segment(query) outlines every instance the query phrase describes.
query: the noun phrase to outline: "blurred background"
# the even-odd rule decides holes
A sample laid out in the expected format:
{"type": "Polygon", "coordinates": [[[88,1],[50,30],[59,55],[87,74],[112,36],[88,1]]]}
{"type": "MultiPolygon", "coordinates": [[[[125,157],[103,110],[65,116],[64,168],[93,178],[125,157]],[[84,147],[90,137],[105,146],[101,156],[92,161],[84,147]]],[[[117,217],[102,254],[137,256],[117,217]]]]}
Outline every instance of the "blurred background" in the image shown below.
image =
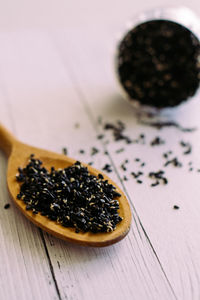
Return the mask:
{"type": "Polygon", "coordinates": [[[123,24],[125,20],[146,9],[165,6],[184,5],[192,9],[196,8],[196,12],[200,14],[200,7],[198,0],[158,0],[144,1],[122,0],[97,1],[91,0],[30,0],[7,0],[5,1],[1,0],[0,9],[0,30],[16,30],[26,28],[36,28],[53,29],[68,26],[92,26],[100,26],[115,30],[119,28],[120,24],[123,24]]]}

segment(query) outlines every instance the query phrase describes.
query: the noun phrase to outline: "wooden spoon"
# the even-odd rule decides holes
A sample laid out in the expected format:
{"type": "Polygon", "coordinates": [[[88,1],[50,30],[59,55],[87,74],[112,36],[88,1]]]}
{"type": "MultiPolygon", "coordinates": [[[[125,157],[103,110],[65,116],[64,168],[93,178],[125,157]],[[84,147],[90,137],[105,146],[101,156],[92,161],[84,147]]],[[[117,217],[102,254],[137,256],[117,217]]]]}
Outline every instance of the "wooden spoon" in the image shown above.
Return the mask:
{"type": "MultiPolygon", "coordinates": [[[[55,222],[40,214],[34,215],[31,211],[27,211],[25,203],[21,200],[18,200],[16,197],[20,190],[20,186],[16,179],[17,170],[19,166],[23,168],[27,165],[31,153],[35,154],[35,157],[41,160],[46,168],[50,170],[53,165],[56,168],[65,168],[75,163],[75,160],[64,155],[56,154],[56,153],[33,147],[22,143],[17,140],[0,124],[0,148],[5,152],[8,157],[7,183],[10,194],[15,204],[30,221],[44,230],[57,237],[67,241],[86,246],[100,247],[113,244],[119,241],[125,237],[129,231],[131,222],[131,213],[129,204],[124,194],[114,182],[103,173],[104,179],[108,179],[109,183],[115,186],[117,191],[122,195],[118,198],[120,206],[119,211],[119,215],[124,218],[116,227],[116,228],[113,232],[105,233],[75,233],[75,228],[67,228],[55,222]]],[[[90,173],[96,176],[101,172],[88,165],[82,164],[87,167],[90,173]]]]}

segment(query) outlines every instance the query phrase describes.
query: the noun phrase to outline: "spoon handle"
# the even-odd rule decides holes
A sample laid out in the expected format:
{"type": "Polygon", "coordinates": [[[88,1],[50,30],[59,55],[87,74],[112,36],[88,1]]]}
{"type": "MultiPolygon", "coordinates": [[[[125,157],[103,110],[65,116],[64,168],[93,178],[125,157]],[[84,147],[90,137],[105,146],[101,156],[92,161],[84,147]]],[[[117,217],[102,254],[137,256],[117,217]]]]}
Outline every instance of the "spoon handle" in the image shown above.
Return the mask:
{"type": "Polygon", "coordinates": [[[8,157],[9,156],[12,150],[12,148],[16,140],[12,134],[2,125],[0,123],[0,149],[2,149],[5,153],[8,157]]]}

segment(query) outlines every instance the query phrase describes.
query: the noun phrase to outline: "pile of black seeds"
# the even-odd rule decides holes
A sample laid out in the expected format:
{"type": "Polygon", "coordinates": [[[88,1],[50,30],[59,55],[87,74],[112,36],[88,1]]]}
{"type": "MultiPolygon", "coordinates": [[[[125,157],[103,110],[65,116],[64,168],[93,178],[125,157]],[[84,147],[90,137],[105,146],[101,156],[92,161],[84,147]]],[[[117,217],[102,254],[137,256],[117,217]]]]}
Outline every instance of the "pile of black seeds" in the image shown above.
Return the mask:
{"type": "Polygon", "coordinates": [[[97,177],[90,174],[87,168],[82,165],[78,161],[71,166],[64,169],[55,170],[52,166],[50,172],[44,167],[39,159],[35,159],[33,154],[32,154],[26,167],[18,169],[19,174],[15,177],[20,184],[20,192],[16,198],[25,202],[27,210],[31,210],[35,214],[39,213],[60,224],[66,227],[74,227],[77,231],[87,232],[89,231],[94,233],[101,232],[110,232],[116,229],[116,225],[123,219],[118,215],[119,203],[117,198],[121,196],[116,190],[114,186],[108,183],[100,173],[97,177]]]}
{"type": "Polygon", "coordinates": [[[122,85],[129,96],[130,100],[137,100],[142,104],[153,106],[158,108],[171,107],[178,105],[183,101],[194,95],[199,86],[200,78],[200,66],[199,62],[200,56],[200,44],[198,40],[191,31],[181,25],[171,21],[165,20],[153,20],[141,24],[129,31],[125,36],[119,45],[117,63],[119,79],[122,85]]]}

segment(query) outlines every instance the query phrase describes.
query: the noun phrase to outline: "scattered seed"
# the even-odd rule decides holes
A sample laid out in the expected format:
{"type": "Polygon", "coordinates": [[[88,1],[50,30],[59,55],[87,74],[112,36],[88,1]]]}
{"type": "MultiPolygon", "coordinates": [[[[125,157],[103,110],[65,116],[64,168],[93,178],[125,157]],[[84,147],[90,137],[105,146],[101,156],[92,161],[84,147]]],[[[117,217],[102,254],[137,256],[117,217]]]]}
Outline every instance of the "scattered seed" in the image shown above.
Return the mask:
{"type": "Polygon", "coordinates": [[[9,209],[10,208],[10,204],[8,203],[4,205],[4,209],[9,209]]]}
{"type": "Polygon", "coordinates": [[[159,137],[158,136],[154,138],[150,143],[151,146],[153,146],[165,144],[165,141],[159,137]]]}
{"type": "Polygon", "coordinates": [[[182,153],[185,155],[190,154],[192,151],[192,147],[190,143],[182,141],[180,141],[180,145],[185,148],[187,149],[182,153]]]}
{"type": "Polygon", "coordinates": [[[154,187],[160,184],[160,183],[157,179],[155,182],[150,185],[153,187],[154,187]]]}
{"type": "Polygon", "coordinates": [[[179,124],[173,121],[161,122],[150,122],[140,121],[141,124],[154,127],[158,129],[159,130],[165,127],[174,127],[178,129],[183,132],[192,132],[197,130],[198,129],[194,127],[192,128],[183,127],[179,124]]]}
{"type": "Polygon", "coordinates": [[[175,205],[172,207],[177,210],[180,208],[179,206],[175,205]]]}
{"type": "Polygon", "coordinates": [[[112,172],[112,170],[111,165],[107,164],[105,164],[105,166],[101,169],[103,170],[108,172],[108,173],[112,172]]]}
{"type": "Polygon", "coordinates": [[[168,158],[172,153],[172,151],[168,151],[168,152],[163,153],[163,157],[166,159],[168,159],[168,158]]]}
{"type": "Polygon", "coordinates": [[[127,169],[126,164],[129,162],[127,158],[121,165],[120,167],[121,167],[123,171],[126,171],[127,169]]]}
{"type": "Polygon", "coordinates": [[[139,184],[140,184],[144,183],[140,180],[137,180],[138,185],[139,184]]]}
{"type": "Polygon", "coordinates": [[[164,165],[165,167],[169,165],[170,164],[174,166],[175,167],[182,167],[182,163],[180,162],[179,161],[177,157],[176,157],[172,159],[167,161],[164,165]]]}
{"type": "Polygon", "coordinates": [[[63,147],[62,151],[64,155],[67,155],[68,152],[66,147],[63,147]]]}
{"type": "Polygon", "coordinates": [[[151,186],[154,186],[158,185],[162,181],[165,186],[168,182],[167,178],[163,175],[166,173],[162,170],[160,170],[156,172],[151,172],[149,173],[149,177],[153,179],[156,179],[155,183],[153,183],[153,185],[151,183],[151,186]]]}
{"type": "Polygon", "coordinates": [[[128,144],[130,144],[132,142],[130,138],[129,137],[124,135],[123,132],[125,129],[125,125],[121,121],[117,121],[117,124],[115,125],[110,123],[106,123],[104,126],[104,130],[111,130],[113,135],[114,140],[117,141],[123,140],[128,144]]]}
{"type": "Polygon", "coordinates": [[[103,134],[99,134],[97,137],[97,139],[101,140],[102,138],[103,140],[104,136],[103,134]]]}
{"type": "Polygon", "coordinates": [[[121,148],[117,150],[116,149],[116,153],[120,153],[124,151],[126,149],[122,148],[121,148]]]}
{"type": "Polygon", "coordinates": [[[92,147],[91,152],[91,156],[93,156],[99,152],[99,151],[96,147],[92,147]]]}
{"type": "Polygon", "coordinates": [[[125,165],[124,164],[121,164],[120,168],[121,167],[123,171],[126,171],[127,169],[125,165]]]}
{"type": "Polygon", "coordinates": [[[141,176],[142,174],[143,176],[143,172],[140,172],[140,171],[136,173],[135,172],[131,172],[131,175],[135,178],[137,178],[141,176]]]}

